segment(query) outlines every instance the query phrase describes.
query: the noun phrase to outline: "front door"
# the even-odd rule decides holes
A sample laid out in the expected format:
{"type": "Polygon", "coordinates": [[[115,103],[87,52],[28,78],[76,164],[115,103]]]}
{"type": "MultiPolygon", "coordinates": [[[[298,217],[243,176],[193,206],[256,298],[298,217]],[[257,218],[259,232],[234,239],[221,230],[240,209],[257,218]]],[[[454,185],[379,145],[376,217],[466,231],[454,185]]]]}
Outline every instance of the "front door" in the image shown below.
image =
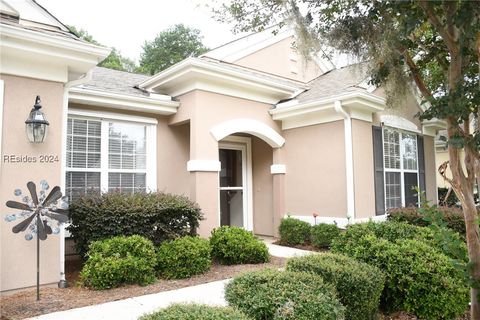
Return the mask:
{"type": "Polygon", "coordinates": [[[220,195],[220,224],[223,225],[243,227],[247,228],[247,217],[246,212],[247,208],[246,195],[247,197],[246,187],[247,183],[246,164],[247,160],[246,153],[246,146],[241,144],[229,143],[221,143],[219,151],[219,157],[221,164],[221,170],[219,175],[220,195]]]}

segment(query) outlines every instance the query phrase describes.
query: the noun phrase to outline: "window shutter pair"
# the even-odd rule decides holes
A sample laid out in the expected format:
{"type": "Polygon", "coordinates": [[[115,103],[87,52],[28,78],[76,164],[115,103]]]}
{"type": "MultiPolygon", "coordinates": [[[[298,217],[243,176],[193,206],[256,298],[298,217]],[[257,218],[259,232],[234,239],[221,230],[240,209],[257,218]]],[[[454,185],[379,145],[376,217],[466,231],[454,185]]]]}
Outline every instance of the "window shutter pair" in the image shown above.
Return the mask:
{"type": "MultiPolygon", "coordinates": [[[[374,177],[375,199],[375,209],[376,215],[381,215],[385,214],[385,196],[384,173],[383,139],[382,131],[382,127],[374,126],[372,128],[374,160],[374,177]]],[[[424,140],[423,136],[417,135],[418,160],[419,186],[421,191],[425,191],[425,168],[424,145],[424,140]]]]}

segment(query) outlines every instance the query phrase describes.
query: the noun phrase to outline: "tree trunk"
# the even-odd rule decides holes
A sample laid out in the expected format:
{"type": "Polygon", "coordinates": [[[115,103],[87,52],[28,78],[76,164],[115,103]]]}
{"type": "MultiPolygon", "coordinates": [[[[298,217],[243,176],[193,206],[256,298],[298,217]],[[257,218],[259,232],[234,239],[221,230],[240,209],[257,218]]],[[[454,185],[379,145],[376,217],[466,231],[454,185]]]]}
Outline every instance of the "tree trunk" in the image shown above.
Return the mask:
{"type": "MultiPolygon", "coordinates": [[[[469,261],[470,267],[468,268],[470,277],[473,282],[471,289],[471,320],[480,320],[480,292],[478,288],[480,281],[480,243],[478,219],[478,215],[474,199],[474,186],[476,166],[474,153],[477,152],[472,146],[466,145],[464,162],[467,173],[466,176],[461,166],[460,155],[460,149],[450,145],[448,147],[450,162],[450,167],[452,174],[452,187],[461,203],[464,215],[469,261]]],[[[458,131],[458,126],[453,119],[447,119],[448,127],[448,134],[449,138],[453,137],[458,131]]]]}

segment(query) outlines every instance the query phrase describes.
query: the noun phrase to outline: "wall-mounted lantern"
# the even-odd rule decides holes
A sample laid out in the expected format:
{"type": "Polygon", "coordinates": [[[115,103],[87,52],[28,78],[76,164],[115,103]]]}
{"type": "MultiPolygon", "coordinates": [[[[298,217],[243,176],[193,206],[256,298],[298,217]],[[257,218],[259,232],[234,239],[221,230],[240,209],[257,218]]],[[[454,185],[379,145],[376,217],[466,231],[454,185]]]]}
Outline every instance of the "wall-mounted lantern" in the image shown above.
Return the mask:
{"type": "Polygon", "coordinates": [[[47,135],[47,130],[49,123],[46,119],[44,114],[41,110],[40,112],[41,106],[40,96],[36,96],[35,104],[30,113],[26,121],[25,120],[26,126],[26,131],[29,141],[33,143],[43,143],[47,135]]]}

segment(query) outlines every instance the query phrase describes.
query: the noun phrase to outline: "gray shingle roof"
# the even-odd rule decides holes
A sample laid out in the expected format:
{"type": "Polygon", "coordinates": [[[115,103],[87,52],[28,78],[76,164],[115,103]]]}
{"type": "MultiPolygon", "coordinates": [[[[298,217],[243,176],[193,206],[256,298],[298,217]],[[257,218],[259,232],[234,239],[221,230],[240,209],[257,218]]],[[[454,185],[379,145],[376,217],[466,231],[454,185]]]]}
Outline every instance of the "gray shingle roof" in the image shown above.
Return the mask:
{"type": "Polygon", "coordinates": [[[121,71],[100,67],[95,67],[92,71],[92,79],[86,83],[79,86],[81,88],[108,92],[143,97],[148,97],[149,93],[134,87],[151,77],[146,75],[132,73],[121,71]]]}
{"type": "Polygon", "coordinates": [[[301,103],[317,100],[340,94],[343,94],[351,92],[366,92],[366,89],[359,85],[367,79],[365,65],[361,64],[356,64],[337,69],[332,70],[316,78],[308,83],[310,89],[298,95],[296,99],[301,103]]]}

